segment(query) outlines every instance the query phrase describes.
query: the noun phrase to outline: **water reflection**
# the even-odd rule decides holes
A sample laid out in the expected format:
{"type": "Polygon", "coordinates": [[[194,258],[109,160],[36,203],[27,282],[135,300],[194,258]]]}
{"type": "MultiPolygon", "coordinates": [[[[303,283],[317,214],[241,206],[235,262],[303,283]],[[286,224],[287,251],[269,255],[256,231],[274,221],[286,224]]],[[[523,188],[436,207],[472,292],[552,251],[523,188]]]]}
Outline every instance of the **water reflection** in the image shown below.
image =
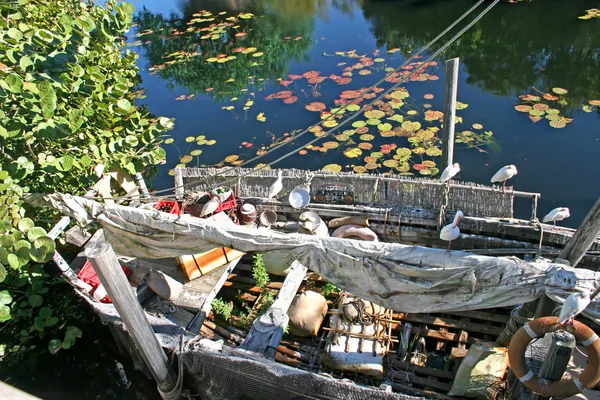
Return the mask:
{"type": "Polygon", "coordinates": [[[138,32],[143,34],[140,38],[140,44],[149,63],[148,67],[168,82],[186,88],[193,93],[211,91],[220,100],[238,95],[251,84],[259,90],[266,81],[286,76],[289,63],[293,60],[299,61],[313,44],[314,15],[325,6],[326,0],[289,2],[267,1],[232,0],[226,1],[203,1],[191,0],[179,3],[183,17],[173,13],[168,16],[143,8],[133,19],[138,25],[138,32]],[[236,17],[241,12],[255,13],[254,17],[247,19],[236,17]],[[215,37],[208,37],[216,31],[208,30],[213,24],[220,24],[215,37]],[[197,13],[202,10],[209,10],[213,16],[203,17],[197,13]],[[245,49],[255,49],[246,54],[245,49]],[[222,62],[227,55],[230,59],[222,62]]]}
{"type": "MultiPolygon", "coordinates": [[[[564,1],[548,0],[517,4],[500,4],[487,15],[445,52],[447,58],[459,56],[469,74],[467,82],[499,95],[510,96],[517,92],[525,92],[535,87],[544,92],[555,86],[567,88],[572,107],[579,108],[583,101],[597,98],[600,87],[600,51],[599,20],[578,20],[577,16],[584,14],[590,3],[584,0],[564,1]]],[[[431,1],[422,0],[398,2],[368,1],[362,7],[365,17],[370,21],[379,46],[398,47],[405,49],[421,47],[449,25],[474,3],[469,0],[443,1],[431,1]]],[[[442,45],[443,41],[434,46],[434,51],[442,45]]]]}

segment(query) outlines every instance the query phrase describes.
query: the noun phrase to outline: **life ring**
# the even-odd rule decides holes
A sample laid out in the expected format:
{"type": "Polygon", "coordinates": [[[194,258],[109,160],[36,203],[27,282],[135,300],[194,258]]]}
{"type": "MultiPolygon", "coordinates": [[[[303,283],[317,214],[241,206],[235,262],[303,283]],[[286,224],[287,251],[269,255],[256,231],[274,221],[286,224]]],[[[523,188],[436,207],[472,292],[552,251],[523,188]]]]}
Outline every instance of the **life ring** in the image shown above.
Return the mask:
{"type": "Polygon", "coordinates": [[[573,379],[564,378],[555,382],[543,382],[528,369],[525,359],[525,351],[529,343],[534,339],[555,331],[562,327],[558,325],[558,317],[553,316],[540,318],[527,323],[515,333],[509,345],[508,351],[510,366],[516,377],[528,388],[535,392],[545,396],[558,397],[565,397],[572,396],[596,385],[600,380],[600,341],[598,335],[589,327],[579,322],[574,321],[574,328],[568,331],[573,334],[578,342],[585,346],[588,358],[588,363],[583,372],[573,379]]]}
{"type": "Polygon", "coordinates": [[[370,229],[366,227],[357,225],[345,225],[338,228],[332,233],[332,237],[343,238],[354,237],[358,237],[366,241],[379,241],[376,233],[370,229]]]}

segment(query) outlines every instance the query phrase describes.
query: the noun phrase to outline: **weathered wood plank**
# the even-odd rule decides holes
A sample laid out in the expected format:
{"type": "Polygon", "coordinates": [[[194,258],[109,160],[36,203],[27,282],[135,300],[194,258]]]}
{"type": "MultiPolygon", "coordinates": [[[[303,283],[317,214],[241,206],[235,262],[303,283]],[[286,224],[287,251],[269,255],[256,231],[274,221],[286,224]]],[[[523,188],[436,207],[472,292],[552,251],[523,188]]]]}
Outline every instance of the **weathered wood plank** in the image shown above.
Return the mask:
{"type": "Polygon", "coordinates": [[[421,323],[445,327],[461,329],[467,331],[493,335],[498,336],[503,330],[503,328],[482,324],[461,321],[448,318],[442,318],[429,315],[409,313],[401,313],[397,314],[394,314],[394,318],[416,323],[421,323]]]}
{"type": "Polygon", "coordinates": [[[586,216],[576,232],[573,236],[567,243],[558,258],[564,259],[569,261],[572,267],[576,267],[582,258],[596,240],[600,232],[600,197],[586,216]]]}
{"type": "Polygon", "coordinates": [[[240,258],[239,258],[232,261],[225,266],[220,276],[210,291],[204,299],[202,304],[199,307],[199,311],[187,327],[187,330],[192,332],[198,334],[201,326],[212,309],[212,305],[211,304],[223,286],[228,277],[238,265],[240,258]]]}
{"type": "Polygon", "coordinates": [[[106,290],[132,338],[144,361],[160,388],[165,392],[171,390],[175,382],[174,376],[164,352],[141,306],[138,302],[115,254],[110,245],[104,238],[103,230],[99,230],[89,242],[85,252],[106,290]]]}
{"type": "Polygon", "coordinates": [[[296,260],[292,264],[283,284],[274,302],[268,310],[259,318],[254,323],[251,330],[241,346],[242,349],[262,354],[267,358],[274,359],[277,349],[285,328],[288,322],[287,312],[293,299],[306,275],[308,269],[296,260]]]}
{"type": "Polygon", "coordinates": [[[456,104],[458,84],[459,62],[459,58],[454,58],[446,61],[445,66],[446,74],[444,104],[443,129],[442,146],[442,162],[441,169],[444,169],[453,163],[454,145],[454,138],[456,118],[456,104]]]}
{"type": "Polygon", "coordinates": [[[388,356],[387,361],[393,366],[402,370],[413,370],[417,373],[424,375],[433,376],[444,379],[453,380],[454,376],[451,372],[443,370],[427,367],[423,367],[398,360],[393,360],[393,356],[388,356]]]}

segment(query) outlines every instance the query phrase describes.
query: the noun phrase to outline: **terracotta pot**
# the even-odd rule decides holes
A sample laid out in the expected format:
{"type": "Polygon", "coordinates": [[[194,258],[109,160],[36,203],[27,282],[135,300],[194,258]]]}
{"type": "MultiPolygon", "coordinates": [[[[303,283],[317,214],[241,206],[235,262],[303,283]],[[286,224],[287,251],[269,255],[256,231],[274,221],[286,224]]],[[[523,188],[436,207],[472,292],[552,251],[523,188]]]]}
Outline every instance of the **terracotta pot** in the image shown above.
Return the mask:
{"type": "Polygon", "coordinates": [[[243,224],[249,225],[254,223],[257,217],[257,212],[254,206],[250,204],[244,204],[240,209],[240,219],[243,224]]]}

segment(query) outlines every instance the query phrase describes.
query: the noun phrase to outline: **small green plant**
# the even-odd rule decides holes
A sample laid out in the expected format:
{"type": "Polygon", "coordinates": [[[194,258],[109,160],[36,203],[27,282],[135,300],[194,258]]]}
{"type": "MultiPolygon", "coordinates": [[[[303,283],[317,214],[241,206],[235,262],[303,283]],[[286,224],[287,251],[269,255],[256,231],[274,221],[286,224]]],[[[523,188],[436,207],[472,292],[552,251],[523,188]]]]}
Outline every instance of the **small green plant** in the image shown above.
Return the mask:
{"type": "Polygon", "coordinates": [[[333,292],[339,293],[341,290],[340,288],[329,282],[327,282],[323,287],[323,294],[326,298],[327,297],[333,292]]]}
{"type": "Polygon", "coordinates": [[[263,288],[267,286],[270,282],[269,274],[265,266],[262,254],[257,254],[253,256],[253,265],[254,265],[252,273],[258,287],[263,288]]]}
{"type": "Polygon", "coordinates": [[[211,303],[214,313],[222,316],[225,320],[229,321],[233,312],[234,306],[232,302],[226,302],[220,298],[216,298],[211,303]]]}

